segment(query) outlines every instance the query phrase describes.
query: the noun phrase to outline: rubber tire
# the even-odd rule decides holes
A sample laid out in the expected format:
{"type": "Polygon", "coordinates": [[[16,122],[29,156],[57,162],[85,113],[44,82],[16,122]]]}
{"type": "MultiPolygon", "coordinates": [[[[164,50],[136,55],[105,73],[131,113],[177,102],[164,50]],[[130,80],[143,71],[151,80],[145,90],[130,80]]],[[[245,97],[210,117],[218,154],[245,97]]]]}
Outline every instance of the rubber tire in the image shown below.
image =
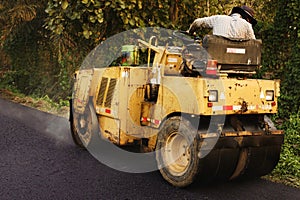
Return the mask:
{"type": "MultiPolygon", "coordinates": [[[[79,130],[78,125],[79,127],[78,117],[81,115],[76,113],[71,113],[70,116],[70,125],[72,138],[74,142],[77,146],[81,148],[86,149],[89,144],[91,141],[92,136],[91,135],[91,115],[89,107],[87,107],[84,112],[84,115],[86,118],[87,123],[85,128],[81,130],[79,130]],[[87,143],[84,143],[80,136],[80,134],[83,136],[87,136],[90,138],[87,143]],[[87,135],[90,134],[89,136],[87,135]]],[[[70,111],[71,112],[72,112],[71,108],[70,111]]]]}
{"type": "Polygon", "coordinates": [[[158,139],[156,147],[156,159],[159,170],[163,178],[172,185],[176,187],[186,187],[190,185],[195,179],[198,173],[199,164],[198,151],[198,141],[196,135],[197,131],[191,126],[190,122],[180,117],[173,117],[166,120],[163,125],[158,135],[158,139]],[[176,176],[171,172],[164,158],[163,153],[161,149],[165,147],[168,137],[175,132],[178,132],[180,126],[181,131],[178,133],[186,139],[190,145],[189,154],[189,162],[187,167],[184,171],[182,175],[176,176]]]}

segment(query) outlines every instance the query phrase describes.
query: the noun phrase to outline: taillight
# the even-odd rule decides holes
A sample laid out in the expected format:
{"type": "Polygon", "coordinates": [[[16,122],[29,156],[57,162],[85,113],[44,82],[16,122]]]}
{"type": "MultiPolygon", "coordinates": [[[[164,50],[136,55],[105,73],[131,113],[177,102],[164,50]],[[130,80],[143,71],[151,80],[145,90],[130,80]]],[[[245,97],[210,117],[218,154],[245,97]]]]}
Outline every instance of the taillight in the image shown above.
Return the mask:
{"type": "Polygon", "coordinates": [[[211,102],[218,102],[218,91],[216,90],[209,90],[209,94],[208,101],[211,102]]]}
{"type": "Polygon", "coordinates": [[[217,60],[208,60],[206,70],[206,74],[209,75],[217,75],[217,60]]]}
{"type": "Polygon", "coordinates": [[[208,102],[207,105],[207,107],[211,107],[209,108],[213,107],[213,103],[212,102],[208,102]]]}
{"type": "Polygon", "coordinates": [[[267,101],[274,101],[274,91],[272,90],[266,90],[266,98],[265,96],[266,100],[267,101]]]}

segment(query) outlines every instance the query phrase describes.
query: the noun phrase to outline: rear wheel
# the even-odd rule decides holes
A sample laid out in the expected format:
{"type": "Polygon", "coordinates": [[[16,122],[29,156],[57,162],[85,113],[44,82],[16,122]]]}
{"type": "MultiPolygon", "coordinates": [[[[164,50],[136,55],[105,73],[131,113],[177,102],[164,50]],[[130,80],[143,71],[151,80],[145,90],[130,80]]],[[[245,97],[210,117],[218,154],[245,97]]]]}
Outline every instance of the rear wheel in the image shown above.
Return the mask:
{"type": "Polygon", "coordinates": [[[195,138],[197,131],[192,127],[188,121],[179,117],[172,117],[167,120],[164,124],[159,134],[158,139],[156,150],[156,158],[158,166],[163,177],[166,180],[171,184],[177,187],[185,187],[189,185],[193,182],[196,177],[198,173],[198,168],[199,162],[197,146],[197,139],[195,138]]]}

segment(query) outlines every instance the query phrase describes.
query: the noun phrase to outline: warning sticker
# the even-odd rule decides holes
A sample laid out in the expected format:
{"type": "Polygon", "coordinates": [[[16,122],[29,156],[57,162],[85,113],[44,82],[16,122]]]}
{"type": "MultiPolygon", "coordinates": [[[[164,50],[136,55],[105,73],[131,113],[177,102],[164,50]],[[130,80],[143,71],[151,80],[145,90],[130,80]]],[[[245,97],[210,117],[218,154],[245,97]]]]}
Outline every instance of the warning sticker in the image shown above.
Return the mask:
{"type": "Polygon", "coordinates": [[[227,48],[227,52],[225,53],[239,54],[245,54],[246,53],[246,49],[242,48],[227,48]]]}

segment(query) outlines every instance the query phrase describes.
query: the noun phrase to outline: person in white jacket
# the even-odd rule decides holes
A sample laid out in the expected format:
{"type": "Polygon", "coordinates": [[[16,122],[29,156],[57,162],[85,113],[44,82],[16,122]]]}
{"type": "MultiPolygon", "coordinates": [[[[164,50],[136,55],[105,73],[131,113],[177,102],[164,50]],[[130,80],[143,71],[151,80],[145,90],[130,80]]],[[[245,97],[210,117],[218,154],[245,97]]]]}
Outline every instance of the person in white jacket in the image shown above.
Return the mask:
{"type": "Polygon", "coordinates": [[[189,30],[187,32],[192,35],[198,28],[211,28],[213,32],[213,35],[222,36],[231,39],[255,39],[255,35],[253,30],[253,26],[255,26],[257,22],[254,18],[254,10],[246,5],[239,7],[234,7],[230,15],[216,15],[208,17],[200,18],[196,19],[190,26],[189,30]]]}

